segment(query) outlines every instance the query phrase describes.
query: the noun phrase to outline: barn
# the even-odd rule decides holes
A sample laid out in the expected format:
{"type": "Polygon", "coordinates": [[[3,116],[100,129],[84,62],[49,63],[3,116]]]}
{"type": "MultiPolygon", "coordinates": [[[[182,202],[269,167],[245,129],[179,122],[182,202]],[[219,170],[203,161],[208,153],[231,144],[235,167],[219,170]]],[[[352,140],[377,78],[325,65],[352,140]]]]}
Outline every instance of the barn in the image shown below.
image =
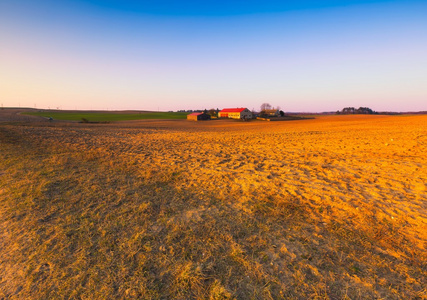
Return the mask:
{"type": "Polygon", "coordinates": [[[197,121],[204,120],[210,120],[211,118],[211,116],[205,113],[192,113],[188,115],[187,116],[187,120],[197,121]]]}
{"type": "Polygon", "coordinates": [[[252,112],[246,108],[225,108],[218,113],[218,117],[220,118],[224,118],[243,119],[251,119],[252,117],[252,112]]]}

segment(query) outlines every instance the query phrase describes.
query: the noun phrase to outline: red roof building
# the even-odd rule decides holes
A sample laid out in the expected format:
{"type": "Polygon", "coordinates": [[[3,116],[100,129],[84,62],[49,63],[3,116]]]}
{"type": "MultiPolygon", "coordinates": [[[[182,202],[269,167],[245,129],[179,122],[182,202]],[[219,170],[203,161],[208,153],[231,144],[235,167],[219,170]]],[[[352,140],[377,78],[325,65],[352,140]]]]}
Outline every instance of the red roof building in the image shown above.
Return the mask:
{"type": "Polygon", "coordinates": [[[221,118],[225,118],[244,119],[251,119],[252,117],[252,112],[250,111],[246,108],[225,108],[218,113],[218,117],[221,118]]]}

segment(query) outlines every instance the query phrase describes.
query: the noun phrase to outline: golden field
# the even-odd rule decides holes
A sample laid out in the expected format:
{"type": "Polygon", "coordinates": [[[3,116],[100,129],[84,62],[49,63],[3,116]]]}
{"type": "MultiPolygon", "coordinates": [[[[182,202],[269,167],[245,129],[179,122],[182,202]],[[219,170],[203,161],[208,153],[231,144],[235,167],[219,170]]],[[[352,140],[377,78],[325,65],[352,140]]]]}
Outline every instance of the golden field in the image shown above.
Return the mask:
{"type": "Polygon", "coordinates": [[[112,124],[94,124],[31,122],[0,123],[0,299],[367,299],[427,299],[427,116],[378,116],[322,116],[312,120],[281,122],[238,122],[227,120],[200,122],[150,120],[112,124]]]}

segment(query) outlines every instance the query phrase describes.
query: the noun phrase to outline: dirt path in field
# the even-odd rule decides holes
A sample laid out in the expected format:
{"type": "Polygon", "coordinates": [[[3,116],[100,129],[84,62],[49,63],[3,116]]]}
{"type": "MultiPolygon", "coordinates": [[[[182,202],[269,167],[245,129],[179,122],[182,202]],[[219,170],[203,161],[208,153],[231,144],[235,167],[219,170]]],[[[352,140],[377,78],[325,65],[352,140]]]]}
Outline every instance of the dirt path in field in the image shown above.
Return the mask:
{"type": "Polygon", "coordinates": [[[21,113],[31,111],[31,109],[17,108],[2,108],[4,109],[0,109],[0,122],[28,122],[41,121],[46,120],[45,118],[36,116],[24,115],[21,113]]]}

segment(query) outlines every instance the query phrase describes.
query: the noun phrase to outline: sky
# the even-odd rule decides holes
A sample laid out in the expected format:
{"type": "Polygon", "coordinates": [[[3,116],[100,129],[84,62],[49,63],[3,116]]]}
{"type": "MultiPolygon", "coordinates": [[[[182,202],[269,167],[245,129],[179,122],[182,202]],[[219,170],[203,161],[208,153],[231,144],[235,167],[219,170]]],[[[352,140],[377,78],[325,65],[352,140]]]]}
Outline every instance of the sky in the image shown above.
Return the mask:
{"type": "Polygon", "coordinates": [[[427,111],[427,0],[379,0],[275,1],[263,0],[214,1],[78,0],[0,0],[0,104],[4,107],[25,107],[71,109],[174,111],[178,110],[241,107],[258,110],[263,102],[288,112],[320,112],[340,110],[345,107],[368,107],[377,111],[427,111]]]}

